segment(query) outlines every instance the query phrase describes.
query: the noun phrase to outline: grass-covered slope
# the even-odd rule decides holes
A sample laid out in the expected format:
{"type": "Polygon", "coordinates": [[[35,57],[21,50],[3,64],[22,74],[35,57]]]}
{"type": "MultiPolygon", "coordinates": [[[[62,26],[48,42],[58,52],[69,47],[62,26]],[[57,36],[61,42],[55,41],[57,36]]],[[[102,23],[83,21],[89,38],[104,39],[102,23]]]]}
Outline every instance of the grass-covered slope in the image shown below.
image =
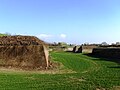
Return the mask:
{"type": "Polygon", "coordinates": [[[0,72],[0,90],[40,90],[94,90],[98,89],[101,90],[107,88],[108,90],[113,87],[118,86],[120,86],[120,68],[118,64],[114,62],[106,61],[102,59],[89,57],[81,54],[65,53],[63,52],[59,53],[53,52],[52,54],[51,52],[52,59],[55,61],[60,62],[65,66],[61,69],[69,69],[76,72],[57,74],[45,74],[21,72],[21,73],[14,72],[10,72],[4,71],[6,72],[0,72]]]}

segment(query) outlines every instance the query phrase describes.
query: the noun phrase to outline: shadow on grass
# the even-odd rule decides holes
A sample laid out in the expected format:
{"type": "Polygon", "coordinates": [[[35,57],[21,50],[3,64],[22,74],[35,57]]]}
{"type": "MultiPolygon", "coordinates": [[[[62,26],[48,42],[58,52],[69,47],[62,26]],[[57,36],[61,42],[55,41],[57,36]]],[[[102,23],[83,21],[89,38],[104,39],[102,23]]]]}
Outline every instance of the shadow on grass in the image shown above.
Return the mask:
{"type": "MultiPolygon", "coordinates": [[[[114,62],[119,64],[117,65],[120,65],[120,58],[114,58],[108,57],[104,57],[92,54],[93,53],[86,53],[88,54],[83,54],[90,57],[97,58],[93,60],[97,60],[101,61],[99,60],[105,61],[109,61],[114,62]]],[[[120,66],[111,66],[113,67],[107,67],[110,68],[120,68],[120,66]]]]}
{"type": "Polygon", "coordinates": [[[72,51],[64,51],[67,52],[74,52],[72,51]]]}
{"type": "Polygon", "coordinates": [[[120,68],[120,66],[114,66],[110,67],[107,68],[111,68],[117,68],[115,69],[120,68]]]}
{"type": "Polygon", "coordinates": [[[83,52],[75,51],[77,52],[69,51],[64,51],[67,52],[73,53],[76,54],[81,53],[83,52]]]}

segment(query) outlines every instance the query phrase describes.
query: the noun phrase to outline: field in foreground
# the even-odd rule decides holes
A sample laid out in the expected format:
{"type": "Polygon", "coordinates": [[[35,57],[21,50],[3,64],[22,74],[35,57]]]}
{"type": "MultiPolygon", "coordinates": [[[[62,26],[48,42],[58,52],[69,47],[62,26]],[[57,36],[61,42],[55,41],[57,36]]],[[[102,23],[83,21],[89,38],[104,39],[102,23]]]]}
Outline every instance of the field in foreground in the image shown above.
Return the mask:
{"type": "Polygon", "coordinates": [[[58,52],[54,52],[52,53],[51,54],[52,58],[54,61],[62,63],[58,70],[59,72],[52,74],[50,73],[46,74],[42,74],[38,72],[31,73],[23,72],[4,71],[0,71],[0,90],[106,90],[118,90],[116,89],[120,90],[120,66],[118,63],[107,61],[104,59],[95,58],[86,56],[87,55],[79,54],[75,54],[66,52],[56,53],[58,52]],[[64,71],[64,73],[61,72],[64,71]],[[65,72],[66,70],[66,74],[65,72]]]}

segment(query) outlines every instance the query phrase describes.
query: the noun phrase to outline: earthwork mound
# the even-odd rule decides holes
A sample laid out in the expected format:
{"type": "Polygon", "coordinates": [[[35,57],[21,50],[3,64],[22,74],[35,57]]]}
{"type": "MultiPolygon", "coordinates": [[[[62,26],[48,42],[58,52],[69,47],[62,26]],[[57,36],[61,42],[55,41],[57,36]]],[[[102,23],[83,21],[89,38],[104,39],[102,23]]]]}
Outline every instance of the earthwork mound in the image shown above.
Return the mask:
{"type": "Polygon", "coordinates": [[[11,67],[18,67],[23,69],[26,68],[35,69],[33,68],[38,68],[40,69],[49,67],[48,66],[48,53],[47,46],[44,42],[40,40],[36,37],[32,36],[3,36],[1,37],[0,38],[0,66],[11,67]]]}

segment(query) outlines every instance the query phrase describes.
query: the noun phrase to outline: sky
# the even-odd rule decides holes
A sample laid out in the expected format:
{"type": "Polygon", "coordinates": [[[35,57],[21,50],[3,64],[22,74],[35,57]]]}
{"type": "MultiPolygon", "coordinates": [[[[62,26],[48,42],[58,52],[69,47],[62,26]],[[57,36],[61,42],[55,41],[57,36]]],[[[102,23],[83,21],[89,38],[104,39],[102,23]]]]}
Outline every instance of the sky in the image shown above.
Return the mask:
{"type": "Polygon", "coordinates": [[[99,43],[103,42],[112,43],[119,42],[120,40],[120,0],[0,0],[0,33],[9,33],[13,35],[29,35],[36,36],[43,40],[47,42],[64,42],[77,44],[88,43],[99,43]]]}

